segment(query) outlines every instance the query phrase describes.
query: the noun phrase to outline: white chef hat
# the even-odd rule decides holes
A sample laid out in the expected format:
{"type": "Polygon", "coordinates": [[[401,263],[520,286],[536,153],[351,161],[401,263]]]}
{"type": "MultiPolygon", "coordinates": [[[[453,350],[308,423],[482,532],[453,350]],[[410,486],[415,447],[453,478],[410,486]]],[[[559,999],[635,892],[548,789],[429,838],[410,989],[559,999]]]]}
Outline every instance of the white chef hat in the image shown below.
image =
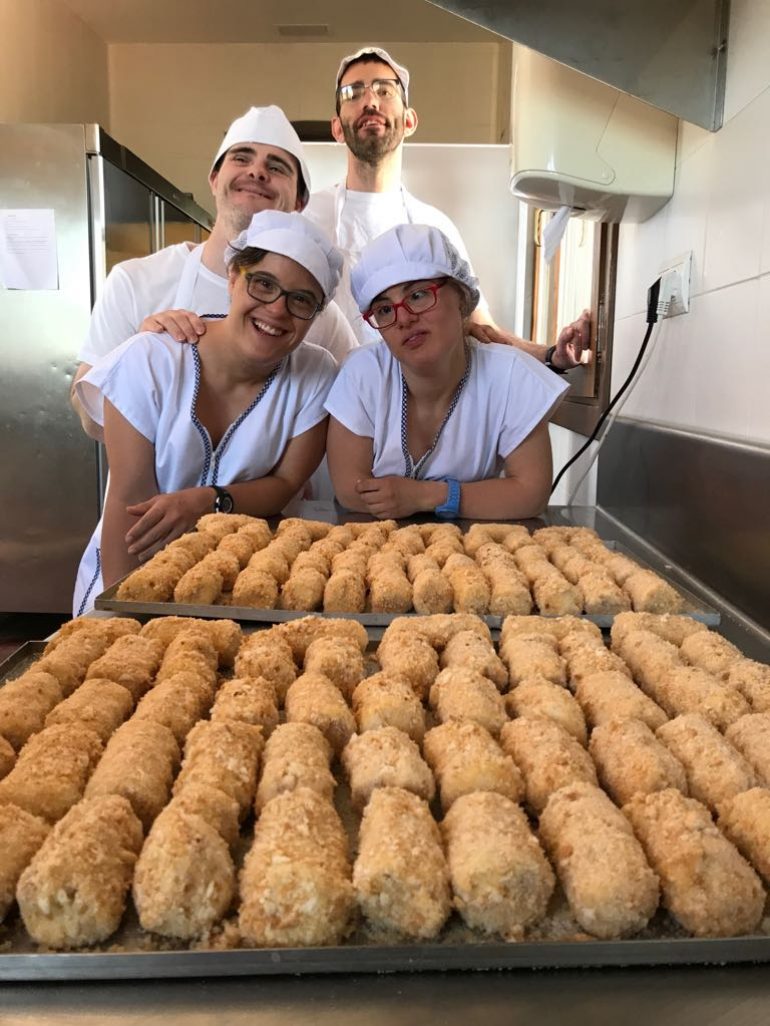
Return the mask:
{"type": "Polygon", "coordinates": [[[366,312],[375,298],[393,285],[419,280],[446,277],[453,279],[467,290],[471,304],[469,313],[475,308],[479,300],[478,281],[473,275],[469,266],[443,232],[432,226],[416,224],[401,224],[380,235],[366,245],[351,272],[351,288],[360,312],[366,312]]]}
{"type": "Polygon", "coordinates": [[[264,107],[252,107],[242,116],[233,121],[226,133],[212,163],[212,171],[219,160],[232,146],[251,142],[275,146],[288,152],[297,159],[300,169],[299,197],[304,208],[308,201],[311,187],[311,179],[302,144],[295,130],[280,107],[273,105],[264,107]]]}
{"type": "Polygon", "coordinates": [[[332,298],[341,277],[343,262],[343,255],[314,224],[300,213],[268,210],[254,214],[249,226],[226,246],[225,261],[228,266],[237,253],[247,248],[258,248],[291,258],[311,273],[320,286],[327,302],[332,298]]]}
{"type": "Polygon", "coordinates": [[[347,67],[355,61],[365,56],[374,56],[392,68],[402,85],[407,104],[408,104],[408,90],[410,77],[409,72],[406,68],[395,61],[385,49],[375,46],[365,46],[356,52],[343,58],[337,72],[335,88],[339,88],[340,81],[347,67]]]}

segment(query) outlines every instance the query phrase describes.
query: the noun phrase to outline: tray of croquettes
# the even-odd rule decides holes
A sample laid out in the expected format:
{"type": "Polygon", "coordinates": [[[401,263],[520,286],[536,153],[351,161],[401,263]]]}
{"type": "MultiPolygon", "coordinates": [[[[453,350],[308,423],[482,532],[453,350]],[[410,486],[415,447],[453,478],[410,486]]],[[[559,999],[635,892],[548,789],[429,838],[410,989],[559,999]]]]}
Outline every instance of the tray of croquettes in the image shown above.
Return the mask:
{"type": "Polygon", "coordinates": [[[394,521],[337,524],[294,518],[284,519],[273,532],[266,521],[243,515],[209,514],[200,519],[195,530],[183,535],[95,599],[95,608],[135,616],[180,615],[217,618],[223,615],[244,622],[282,622],[311,613],[355,618],[367,626],[384,627],[396,616],[447,613],[474,613],[498,630],[505,615],[580,615],[607,629],[618,612],[685,613],[712,626],[719,625],[719,613],[685,589],[651,570],[612,542],[603,542],[593,530],[582,527],[546,527],[530,532],[524,524],[472,523],[464,531],[451,522],[399,525],[394,521]]]}
{"type": "Polygon", "coordinates": [[[307,616],[273,624],[242,625],[230,619],[86,617],[67,622],[49,642],[27,646],[0,669],[0,979],[71,979],[763,961],[770,959],[765,890],[770,879],[770,666],[749,659],[713,629],[681,613],[618,611],[608,635],[583,615],[508,614],[496,638],[482,617],[467,611],[395,617],[378,634],[351,617],[307,616]]]}

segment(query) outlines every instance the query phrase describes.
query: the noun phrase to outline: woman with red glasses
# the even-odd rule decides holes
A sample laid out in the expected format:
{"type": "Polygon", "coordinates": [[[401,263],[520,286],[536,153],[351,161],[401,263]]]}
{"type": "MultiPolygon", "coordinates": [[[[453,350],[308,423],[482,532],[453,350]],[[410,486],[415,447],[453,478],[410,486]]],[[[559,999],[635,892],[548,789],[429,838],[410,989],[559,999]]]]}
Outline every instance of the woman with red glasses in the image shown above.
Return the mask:
{"type": "Polygon", "coordinates": [[[172,539],[192,528],[201,515],[213,510],[268,516],[276,514],[299,492],[323,458],[327,416],[323,404],[338,366],[327,350],[303,341],[313,321],[331,298],[339,282],[343,256],[303,215],[272,210],[257,213],[226,252],[230,309],[224,318],[213,320],[196,344],[180,345],[167,334],[138,333],[95,364],[76,386],[82,404],[96,424],[103,425],[111,476],[102,517],[80,562],[73,604],[75,616],[91,608],[94,597],[172,539]]]}
{"type": "Polygon", "coordinates": [[[535,359],[509,346],[479,343],[467,334],[467,321],[479,298],[477,283],[468,266],[439,229],[409,223],[390,229],[367,245],[351,274],[351,288],[364,318],[380,332],[383,341],[361,347],[349,354],[325,403],[330,416],[327,450],[328,464],[338,501],[347,508],[383,518],[399,518],[421,513],[477,519],[517,519],[539,515],[548,501],[552,470],[548,420],[568,386],[535,359]]]}

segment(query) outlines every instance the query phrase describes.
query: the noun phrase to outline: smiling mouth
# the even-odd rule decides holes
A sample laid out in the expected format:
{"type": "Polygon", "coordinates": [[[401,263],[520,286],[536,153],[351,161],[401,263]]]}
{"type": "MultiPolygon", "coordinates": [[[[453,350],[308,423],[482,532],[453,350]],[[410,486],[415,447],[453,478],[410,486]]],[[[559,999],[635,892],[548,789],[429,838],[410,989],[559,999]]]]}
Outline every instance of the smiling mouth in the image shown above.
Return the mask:
{"type": "Polygon", "coordinates": [[[367,117],[360,119],[357,126],[359,130],[362,130],[370,128],[386,128],[387,124],[385,120],[380,118],[367,117]]]}
{"type": "Polygon", "coordinates": [[[286,331],[268,323],[255,318],[251,318],[251,321],[255,328],[260,334],[264,334],[276,338],[280,337],[286,334],[286,331]]]}
{"type": "Polygon", "coordinates": [[[269,200],[274,198],[272,194],[260,189],[240,186],[234,188],[235,193],[236,192],[269,200]]]}

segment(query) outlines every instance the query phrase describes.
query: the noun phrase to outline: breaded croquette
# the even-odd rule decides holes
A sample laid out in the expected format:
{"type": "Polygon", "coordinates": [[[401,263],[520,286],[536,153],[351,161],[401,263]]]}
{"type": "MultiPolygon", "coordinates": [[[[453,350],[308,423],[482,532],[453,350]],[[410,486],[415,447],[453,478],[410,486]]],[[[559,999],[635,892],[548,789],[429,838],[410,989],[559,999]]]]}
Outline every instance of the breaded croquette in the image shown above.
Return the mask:
{"type": "Polygon", "coordinates": [[[377,658],[383,671],[409,680],[417,696],[422,699],[426,698],[431,685],[439,673],[439,659],[435,648],[426,640],[418,634],[409,634],[405,633],[398,636],[383,637],[377,649],[377,658]]]}
{"type": "Polygon", "coordinates": [[[107,795],[120,795],[128,799],[146,831],[154,819],[168,801],[174,771],[179,762],[179,747],[172,733],[166,726],[151,719],[136,720],[132,717],[113,734],[105,749],[104,754],[86,787],[85,796],[91,798],[107,795]]]}
{"type": "Polygon", "coordinates": [[[721,805],[718,823],[721,830],[762,877],[766,884],[770,884],[770,789],[756,787],[739,793],[721,805]]]}
{"type": "Polygon", "coordinates": [[[181,747],[191,728],[204,716],[211,706],[214,695],[214,688],[210,681],[199,677],[195,674],[188,671],[179,671],[163,680],[144,696],[138,705],[133,720],[137,723],[147,719],[168,727],[181,747]]]}
{"type": "Polygon", "coordinates": [[[638,569],[623,580],[623,588],[629,596],[634,610],[638,612],[644,611],[658,614],[667,613],[677,613],[682,609],[683,600],[680,594],[669,584],[655,573],[645,569],[638,569]]]}
{"type": "Polygon", "coordinates": [[[484,572],[470,557],[458,553],[449,557],[442,567],[442,572],[450,582],[454,596],[454,608],[456,612],[483,615],[488,612],[491,595],[490,585],[484,572]]]}
{"type": "Polygon", "coordinates": [[[167,805],[164,811],[173,808],[178,809],[188,814],[199,816],[221,836],[230,847],[234,846],[239,836],[239,808],[237,802],[229,795],[217,787],[200,782],[189,782],[178,791],[167,805]]]}
{"type": "Polygon", "coordinates": [[[100,658],[111,644],[110,638],[103,634],[81,633],[65,638],[49,655],[41,657],[32,667],[34,671],[50,673],[58,680],[63,696],[68,697],[82,683],[91,664],[100,658]]]}
{"type": "Polygon", "coordinates": [[[104,941],[117,929],[124,912],[135,861],[142,844],[142,827],[126,799],[115,794],[81,801],[56,825],[44,841],[19,879],[17,897],[22,918],[29,934],[37,943],[53,949],[75,948],[104,941]]]}
{"type": "Polygon", "coordinates": [[[333,806],[313,790],[302,787],[279,795],[264,806],[255,827],[253,844],[246,856],[239,880],[241,901],[238,925],[245,944],[273,947],[316,946],[340,943],[351,928],[355,903],[345,831],[333,806]]]}
{"type": "Polygon", "coordinates": [[[248,570],[265,574],[274,579],[275,583],[279,586],[285,583],[290,574],[290,565],[285,553],[278,547],[271,545],[255,553],[250,560],[248,566],[248,570]]]}
{"type": "Polygon", "coordinates": [[[4,684],[0,690],[0,735],[18,752],[32,735],[43,729],[47,714],[63,699],[63,693],[59,682],[52,674],[37,670],[33,666],[19,677],[4,684]]]}
{"type": "Polygon", "coordinates": [[[521,940],[525,930],[539,921],[545,914],[555,883],[553,872],[522,810],[508,798],[492,792],[478,792],[459,797],[441,822],[455,906],[468,926],[488,934],[499,934],[507,941],[521,940]]]}
{"type": "Polygon", "coordinates": [[[645,927],[657,908],[659,897],[659,884],[627,820],[600,789],[585,782],[577,782],[554,791],[539,819],[540,838],[554,865],[574,916],[586,932],[603,939],[611,939],[633,934],[645,927]]]}
{"type": "Polygon", "coordinates": [[[365,611],[366,597],[366,584],[362,572],[342,567],[334,570],[326,582],[324,589],[323,602],[323,607],[326,612],[348,612],[359,613],[365,611]]]}
{"type": "Polygon", "coordinates": [[[770,786],[770,714],[762,713],[754,713],[741,716],[728,727],[725,733],[727,739],[744,757],[756,773],[757,783],[763,786],[770,786]]]}
{"type": "Polygon", "coordinates": [[[275,578],[270,574],[253,566],[247,566],[239,575],[233,587],[232,594],[232,602],[234,606],[269,609],[275,608],[278,601],[279,587],[275,578]]]}
{"type": "Polygon", "coordinates": [[[50,822],[56,822],[82,797],[88,780],[102,753],[102,741],[93,730],[75,723],[64,723],[47,727],[31,737],[23,747],[12,770],[0,783],[0,802],[12,802],[25,810],[50,822]]]}
{"type": "Polygon", "coordinates": [[[279,716],[275,686],[263,677],[237,677],[225,682],[217,693],[210,715],[211,721],[226,720],[234,720],[261,726],[266,738],[279,723],[279,716]]]}
{"type": "Polygon", "coordinates": [[[131,713],[133,709],[133,699],[131,694],[125,687],[110,680],[93,677],[88,679],[68,698],[57,705],[46,717],[45,726],[67,723],[78,723],[93,730],[105,744],[112,734],[131,713]]]}
{"type": "Polygon", "coordinates": [[[297,570],[292,566],[291,574],[286,582],[282,587],[278,604],[281,609],[296,610],[315,610],[320,609],[322,605],[327,578],[323,573],[312,567],[297,570]]]}
{"type": "MultiPolygon", "coordinates": [[[[675,718],[658,728],[657,736],[681,763],[686,772],[690,796],[705,804],[714,812],[718,811],[723,802],[754,786],[756,782],[754,772],[749,764],[739,753],[705,717],[698,714],[687,714],[675,718]]],[[[689,792],[683,788],[678,787],[684,794],[689,792]]]]}
{"type": "Polygon", "coordinates": [[[451,903],[448,869],[442,848],[439,831],[424,800],[402,788],[376,788],[364,812],[360,826],[359,850],[353,871],[353,882],[360,907],[370,927],[417,939],[429,939],[437,935],[450,913],[451,903]]]}
{"type": "Polygon", "coordinates": [[[297,670],[289,643],[273,629],[263,631],[256,631],[245,639],[235,660],[235,674],[240,677],[261,677],[269,681],[275,689],[279,705],[283,705],[288,688],[297,676],[297,670]]]}
{"type": "Polygon", "coordinates": [[[165,616],[148,621],[141,629],[142,636],[160,640],[166,650],[171,642],[178,634],[191,628],[205,633],[216,649],[220,667],[231,667],[241,642],[242,632],[240,625],[229,619],[207,620],[185,617],[165,616]]]}
{"type": "Polygon", "coordinates": [[[742,658],[740,651],[725,638],[711,631],[693,632],[683,639],[680,648],[680,654],[687,664],[697,667],[725,681],[733,665],[742,658]]]}
{"type": "Polygon", "coordinates": [[[559,655],[556,639],[549,634],[534,634],[532,635],[515,635],[502,640],[499,647],[500,657],[507,668],[511,687],[515,687],[520,681],[536,677],[541,677],[560,685],[566,685],[566,661],[559,655]]]}
{"type": "Polygon", "coordinates": [[[729,686],[737,688],[749,702],[753,712],[762,713],[770,713],[770,665],[761,663],[748,659],[741,659],[732,665],[728,673],[726,682],[729,686]]]}
{"type": "Polygon", "coordinates": [[[612,719],[635,719],[644,721],[653,731],[668,720],[666,713],[634,683],[628,674],[615,671],[605,671],[582,677],[575,684],[575,696],[583,711],[589,726],[593,728],[612,719]]]}
{"type": "Polygon", "coordinates": [[[1,803],[0,808],[0,923],[2,923],[14,902],[16,888],[19,877],[43,842],[51,829],[47,822],[10,803],[1,803]]]}
{"type": "Polygon", "coordinates": [[[597,726],[592,732],[589,751],[594,761],[602,787],[618,805],[623,805],[638,793],[645,794],[673,787],[688,795],[688,780],[683,765],[655,735],[647,724],[640,720],[628,719],[614,719],[597,726]]]}
{"type": "Polygon", "coordinates": [[[218,788],[236,800],[242,817],[249,811],[254,798],[261,754],[264,744],[261,727],[235,721],[200,721],[190,732],[185,743],[182,767],[174,785],[175,796],[191,783],[204,783],[218,788]]]}
{"type": "Polygon", "coordinates": [[[541,677],[534,677],[520,682],[514,689],[505,696],[505,709],[511,718],[526,716],[532,718],[546,718],[559,724],[583,746],[587,744],[587,732],[585,719],[580,706],[573,696],[563,687],[541,677]]]}
{"type": "Polygon", "coordinates": [[[352,737],[341,753],[341,761],[349,781],[352,802],[355,808],[363,809],[373,792],[377,787],[400,787],[430,801],[435,793],[435,784],[432,772],[424,761],[417,745],[408,735],[394,727],[385,726],[352,737]]]}
{"type": "Polygon", "coordinates": [[[171,641],[166,649],[156,676],[156,684],[181,672],[192,673],[213,687],[216,683],[218,654],[208,635],[196,627],[181,632],[171,641]]]}
{"type": "MultiPolygon", "coordinates": [[[[216,603],[220,599],[225,588],[225,579],[217,564],[220,560],[232,558],[240,573],[240,565],[236,557],[231,553],[221,553],[217,551],[189,569],[180,579],[174,589],[173,599],[175,603],[182,604],[211,605],[216,603]],[[213,557],[218,557],[217,563],[211,561],[213,557]]],[[[234,584],[234,579],[230,586],[227,590],[231,590],[234,584]]]]}
{"type": "Polygon", "coordinates": [[[643,847],[650,864],[660,879],[663,904],[687,931],[699,937],[734,936],[755,931],[762,917],[766,897],[760,880],[738,851],[715,826],[707,808],[695,799],[685,797],[676,788],[644,796],[639,795],[623,809],[643,847]]]}
{"type": "Polygon", "coordinates": [[[408,556],[407,573],[413,587],[413,604],[415,611],[421,614],[448,613],[452,611],[454,598],[451,584],[442,573],[438,563],[424,552],[408,556]]]}
{"type": "Polygon", "coordinates": [[[90,616],[82,616],[66,622],[60,626],[56,633],[48,642],[42,654],[47,656],[63,641],[74,634],[87,634],[103,636],[107,638],[109,644],[113,643],[120,637],[126,634],[138,634],[141,628],[141,623],[134,618],[122,617],[111,617],[97,618],[90,616]]]}
{"type": "Polygon", "coordinates": [[[329,742],[335,752],[340,753],[356,730],[355,720],[338,688],[323,674],[306,672],[295,680],[288,689],[285,700],[286,722],[301,722],[310,723],[319,728],[329,742]]]}
{"type": "Polygon", "coordinates": [[[461,631],[449,639],[441,655],[440,662],[441,667],[460,667],[475,670],[494,682],[499,691],[506,691],[508,684],[508,673],[506,667],[497,655],[491,642],[470,631],[461,631]]]}
{"type": "Polygon", "coordinates": [[[652,632],[670,643],[679,647],[690,634],[707,632],[707,627],[702,623],[688,616],[670,613],[658,614],[646,612],[623,612],[614,617],[611,632],[612,645],[616,648],[624,636],[630,632],[640,630],[652,632]]]}
{"type": "Polygon", "coordinates": [[[331,747],[319,729],[311,724],[296,722],[280,724],[266,741],[263,757],[263,767],[256,793],[255,806],[257,813],[273,798],[282,793],[304,787],[317,791],[322,797],[331,802],[337,784],[329,769],[333,754],[331,747]]]}
{"type": "Polygon", "coordinates": [[[128,634],[115,641],[102,657],[91,664],[86,675],[86,679],[95,678],[111,680],[127,689],[136,703],[149,688],[160,666],[165,646],[160,640],[137,634],[128,634]]]}
{"type": "Polygon", "coordinates": [[[504,752],[489,732],[475,722],[451,720],[427,731],[423,743],[423,755],[433,771],[439,788],[442,808],[446,812],[459,796],[476,791],[493,791],[504,795],[514,801],[518,801],[523,797],[524,789],[521,773],[512,758],[504,752]]]}
{"type": "Polygon", "coordinates": [[[670,716],[689,713],[701,713],[722,731],[750,710],[748,704],[740,692],[707,673],[694,667],[673,667],[659,684],[656,699],[670,716]]]}
{"type": "Polygon", "coordinates": [[[226,842],[204,818],[172,804],[157,817],[143,846],[136,864],[132,891],[141,926],[145,929],[168,937],[189,940],[211,929],[226,913],[232,901],[236,886],[236,871],[226,842]]]}
{"type": "Polygon", "coordinates": [[[536,813],[540,813],[553,792],[567,785],[579,783],[598,784],[593,762],[585,749],[560,725],[551,720],[522,717],[504,724],[501,733],[500,740],[503,751],[512,758],[524,778],[527,805],[536,813]]]}
{"type": "Polygon", "coordinates": [[[439,673],[430,689],[429,703],[440,723],[450,720],[468,720],[478,723],[494,736],[498,735],[503,725],[508,719],[502,697],[492,681],[470,668],[454,666],[446,668],[439,673]]]}
{"type": "Polygon", "coordinates": [[[360,622],[350,619],[309,616],[283,623],[276,628],[277,633],[289,643],[294,660],[299,666],[303,665],[306,650],[312,641],[319,637],[343,637],[351,639],[357,643],[361,652],[365,652],[369,642],[367,630],[360,622]]]}
{"type": "Polygon", "coordinates": [[[356,686],[352,696],[352,705],[359,733],[387,726],[396,727],[417,742],[421,742],[425,732],[425,712],[422,704],[407,678],[394,674],[382,672],[365,678],[356,686]]]}
{"type": "Polygon", "coordinates": [[[330,679],[349,702],[356,685],[363,679],[365,673],[364,657],[357,643],[348,638],[321,638],[314,639],[305,652],[304,671],[321,673],[330,679]]]}

